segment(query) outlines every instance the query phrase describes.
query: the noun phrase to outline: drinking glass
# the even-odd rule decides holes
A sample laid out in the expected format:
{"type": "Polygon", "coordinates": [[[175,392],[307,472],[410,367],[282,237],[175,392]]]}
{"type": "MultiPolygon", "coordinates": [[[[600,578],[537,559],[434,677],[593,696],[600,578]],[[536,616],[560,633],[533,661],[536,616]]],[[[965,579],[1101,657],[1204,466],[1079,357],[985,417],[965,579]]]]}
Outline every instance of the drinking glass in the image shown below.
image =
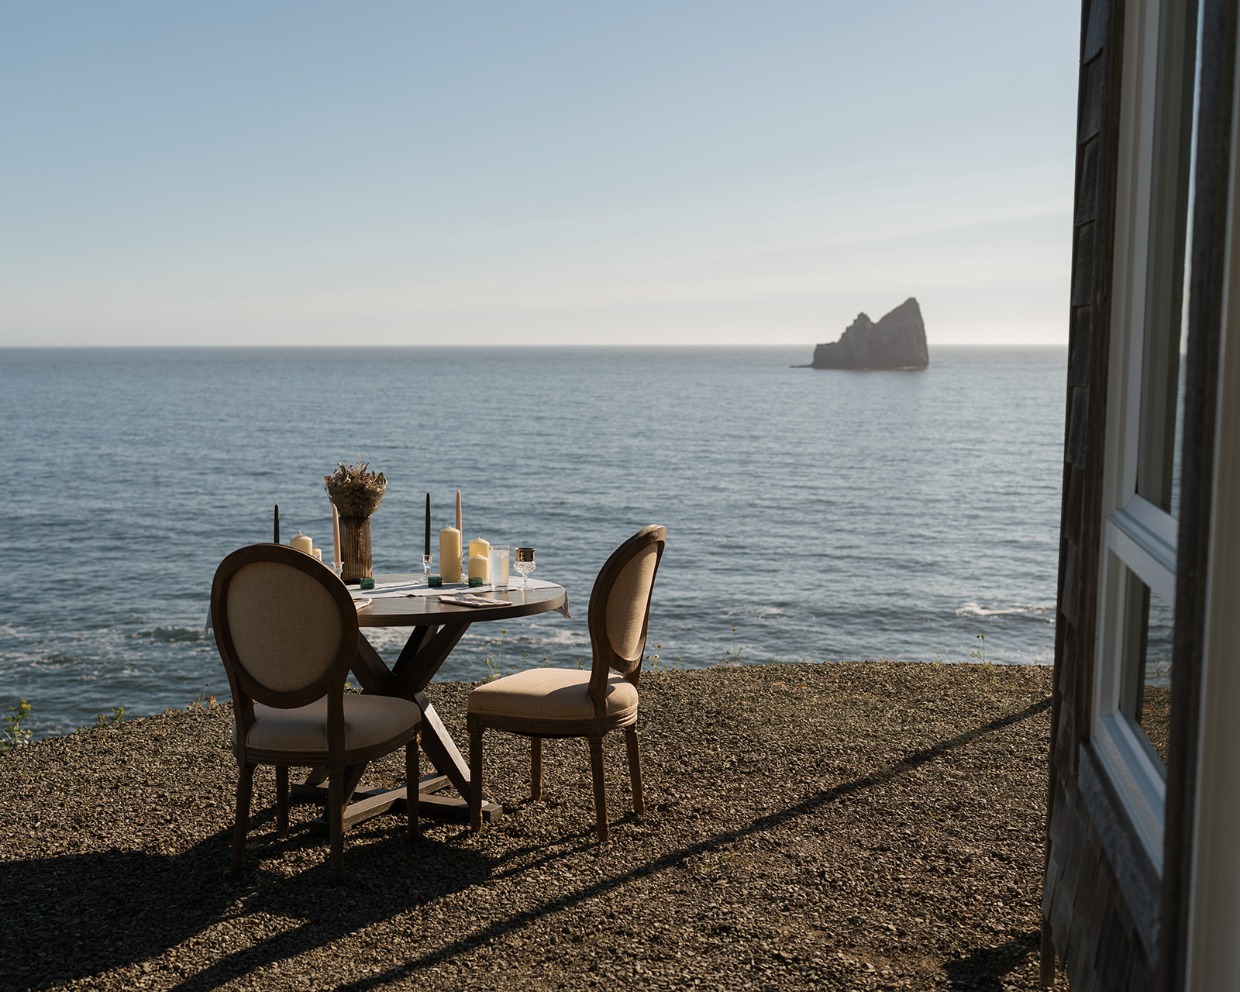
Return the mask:
{"type": "Polygon", "coordinates": [[[492,545],[490,549],[490,575],[492,587],[497,590],[507,588],[509,584],[510,550],[509,546],[503,545],[492,545]]]}
{"type": "Polygon", "coordinates": [[[531,547],[517,547],[514,552],[513,568],[522,575],[522,590],[528,588],[528,576],[536,568],[535,557],[535,549],[531,547]]]}
{"type": "Polygon", "coordinates": [[[428,586],[431,567],[433,559],[431,553],[424,553],[421,558],[423,569],[423,580],[428,586]]]}

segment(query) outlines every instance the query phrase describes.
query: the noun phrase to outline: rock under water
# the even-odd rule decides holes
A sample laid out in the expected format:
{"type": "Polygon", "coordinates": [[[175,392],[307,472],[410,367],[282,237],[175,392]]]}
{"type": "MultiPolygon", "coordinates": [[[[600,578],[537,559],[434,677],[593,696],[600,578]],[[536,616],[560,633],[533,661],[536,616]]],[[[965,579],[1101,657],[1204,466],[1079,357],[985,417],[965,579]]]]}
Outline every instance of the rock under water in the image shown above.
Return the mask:
{"type": "Polygon", "coordinates": [[[924,324],[919,306],[915,298],[910,298],[875,323],[862,312],[835,343],[817,344],[810,367],[824,369],[923,369],[929,366],[928,350],[924,324]]]}

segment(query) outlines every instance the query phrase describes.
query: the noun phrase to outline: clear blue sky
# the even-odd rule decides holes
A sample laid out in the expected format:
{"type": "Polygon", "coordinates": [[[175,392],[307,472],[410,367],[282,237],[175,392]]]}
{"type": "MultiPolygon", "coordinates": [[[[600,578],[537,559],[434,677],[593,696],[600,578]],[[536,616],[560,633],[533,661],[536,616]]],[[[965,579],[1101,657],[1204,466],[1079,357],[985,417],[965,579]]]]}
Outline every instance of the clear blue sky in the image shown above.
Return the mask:
{"type": "Polygon", "coordinates": [[[0,0],[0,346],[192,344],[805,344],[834,339],[861,310],[876,318],[912,295],[920,300],[931,343],[1066,343],[1079,22],[1077,0],[875,0],[434,0],[186,0],[0,0]]]}

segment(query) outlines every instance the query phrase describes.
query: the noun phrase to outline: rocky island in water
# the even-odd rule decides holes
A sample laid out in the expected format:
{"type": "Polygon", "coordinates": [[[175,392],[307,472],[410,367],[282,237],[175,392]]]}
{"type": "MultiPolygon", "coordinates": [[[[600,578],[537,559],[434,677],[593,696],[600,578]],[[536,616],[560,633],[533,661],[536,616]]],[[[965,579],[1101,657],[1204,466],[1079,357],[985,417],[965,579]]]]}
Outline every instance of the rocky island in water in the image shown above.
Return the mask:
{"type": "Polygon", "coordinates": [[[925,369],[929,364],[927,341],[921,311],[915,298],[910,298],[875,323],[864,313],[860,314],[836,342],[816,345],[810,368],[825,369],[883,370],[894,369],[925,369]]]}

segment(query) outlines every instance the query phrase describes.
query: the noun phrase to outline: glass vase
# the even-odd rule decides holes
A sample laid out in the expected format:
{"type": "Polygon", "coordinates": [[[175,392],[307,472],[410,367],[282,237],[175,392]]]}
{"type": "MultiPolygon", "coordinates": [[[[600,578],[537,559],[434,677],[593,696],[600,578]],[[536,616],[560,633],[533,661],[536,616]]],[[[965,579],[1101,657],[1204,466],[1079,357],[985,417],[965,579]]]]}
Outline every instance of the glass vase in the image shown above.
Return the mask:
{"type": "Polygon", "coordinates": [[[356,581],[373,576],[371,550],[371,523],[369,517],[350,517],[341,515],[339,519],[341,539],[341,553],[344,564],[342,578],[345,582],[356,581]]]}

